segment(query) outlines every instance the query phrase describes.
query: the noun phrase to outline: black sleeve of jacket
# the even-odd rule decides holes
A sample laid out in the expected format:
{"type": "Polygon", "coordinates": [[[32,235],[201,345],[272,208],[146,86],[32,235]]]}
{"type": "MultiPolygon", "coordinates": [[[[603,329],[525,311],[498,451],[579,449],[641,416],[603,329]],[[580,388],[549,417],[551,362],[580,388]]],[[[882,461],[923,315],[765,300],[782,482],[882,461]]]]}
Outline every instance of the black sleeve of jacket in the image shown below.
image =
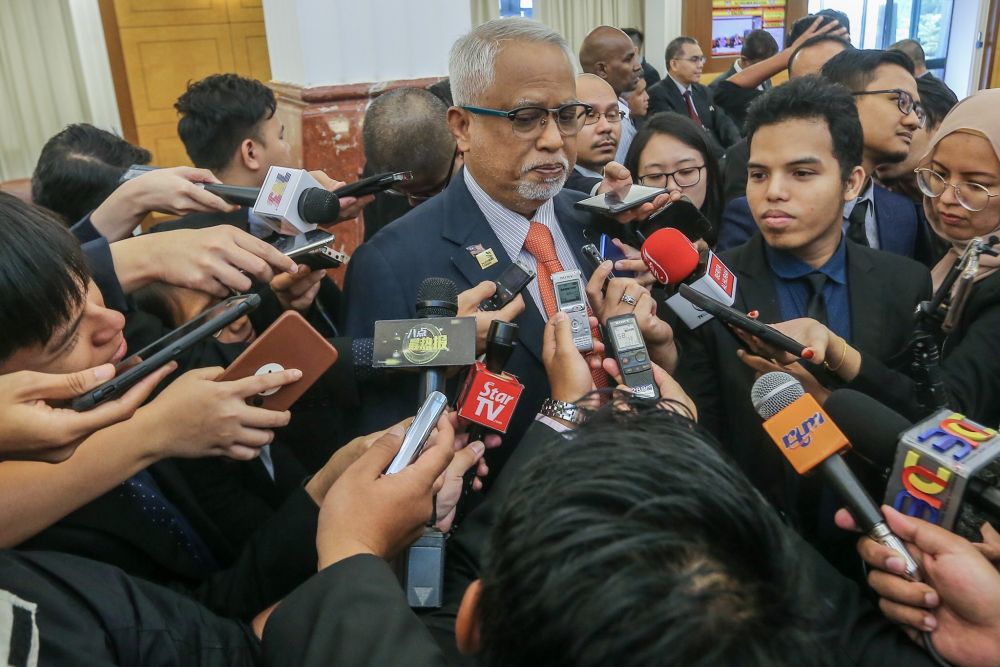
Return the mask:
{"type": "Polygon", "coordinates": [[[87,243],[91,241],[103,238],[102,234],[95,228],[91,220],[91,213],[89,213],[73,225],[70,230],[77,238],[81,244],[87,243]]]}
{"type": "Polygon", "coordinates": [[[365,665],[405,665],[414,667],[435,666],[444,667],[447,663],[431,636],[408,606],[400,584],[386,562],[372,555],[358,555],[338,562],[324,569],[288,596],[270,616],[263,634],[263,664],[273,667],[349,667],[365,665]]]}
{"type": "Polygon", "coordinates": [[[129,301],[124,293],[116,273],[108,241],[99,235],[96,239],[83,243],[82,249],[91,272],[91,276],[101,292],[106,306],[123,313],[127,313],[130,309],[129,301]]]}

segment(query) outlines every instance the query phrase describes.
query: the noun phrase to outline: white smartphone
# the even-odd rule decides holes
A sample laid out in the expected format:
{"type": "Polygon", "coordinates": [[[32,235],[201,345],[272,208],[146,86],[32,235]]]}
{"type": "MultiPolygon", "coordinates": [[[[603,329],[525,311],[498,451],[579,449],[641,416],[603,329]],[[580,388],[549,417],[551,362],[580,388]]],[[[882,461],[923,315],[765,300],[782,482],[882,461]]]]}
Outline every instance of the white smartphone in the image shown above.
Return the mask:
{"type": "Polygon", "coordinates": [[[394,458],[385,471],[386,475],[396,474],[412,463],[421,453],[428,438],[447,406],[447,398],[443,393],[435,391],[431,392],[417,413],[413,421],[405,434],[399,450],[394,458]]]}

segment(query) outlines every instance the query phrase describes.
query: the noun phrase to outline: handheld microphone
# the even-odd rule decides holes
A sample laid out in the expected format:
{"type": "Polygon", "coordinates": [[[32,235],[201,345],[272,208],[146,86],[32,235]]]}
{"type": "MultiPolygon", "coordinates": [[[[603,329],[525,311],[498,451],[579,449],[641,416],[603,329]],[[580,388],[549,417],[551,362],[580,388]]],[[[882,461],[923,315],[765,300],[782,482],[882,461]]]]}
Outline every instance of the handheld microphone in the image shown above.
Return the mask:
{"type": "Polygon", "coordinates": [[[949,409],[942,410],[916,424],[867,395],[847,389],[833,391],[826,403],[827,412],[836,419],[854,444],[858,454],[881,468],[891,468],[884,503],[905,514],[926,520],[973,541],[981,539],[979,529],[984,521],[996,522],[1000,517],[1000,491],[997,487],[1000,470],[1000,441],[995,430],[984,427],[949,409]]]}
{"type": "MultiPolygon", "coordinates": [[[[686,284],[694,290],[730,307],[735,301],[736,277],[714,253],[709,251],[699,254],[696,248],[680,230],[672,228],[664,228],[655,232],[646,239],[641,248],[642,258],[656,279],[664,285],[686,284]]],[[[675,293],[665,302],[692,330],[712,318],[711,314],[695,306],[681,295],[675,293]]]]}
{"type": "MultiPolygon", "coordinates": [[[[442,317],[456,317],[458,310],[458,291],[454,282],[445,278],[430,277],[425,279],[420,285],[417,292],[416,315],[419,319],[442,317]]],[[[418,404],[422,404],[432,392],[437,391],[445,394],[445,373],[443,368],[430,366],[421,371],[419,389],[418,404]]]]}
{"type": "Polygon", "coordinates": [[[811,395],[807,394],[800,383],[787,372],[769,372],[757,379],[752,388],[751,397],[755,409],[764,420],[764,429],[798,473],[804,475],[818,468],[844,503],[861,530],[874,540],[894,550],[903,558],[907,576],[913,580],[920,580],[919,567],[898,537],[892,533],[878,507],[846,464],[840,454],[850,449],[849,441],[811,395]]]}
{"type": "Polygon", "coordinates": [[[470,440],[481,439],[484,429],[505,433],[515,410],[523,388],[516,376],[504,372],[504,368],[516,346],[518,337],[518,325],[495,320],[491,324],[487,339],[484,361],[478,361],[471,367],[458,400],[458,415],[474,425],[470,430],[470,440]]]}

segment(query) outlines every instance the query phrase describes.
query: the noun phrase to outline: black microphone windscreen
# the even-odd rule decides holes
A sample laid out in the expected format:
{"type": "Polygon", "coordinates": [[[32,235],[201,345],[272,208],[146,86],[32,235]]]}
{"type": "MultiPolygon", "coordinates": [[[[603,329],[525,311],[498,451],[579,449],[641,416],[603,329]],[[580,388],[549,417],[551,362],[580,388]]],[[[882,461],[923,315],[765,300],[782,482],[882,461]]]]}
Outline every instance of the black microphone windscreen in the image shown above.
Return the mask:
{"type": "Polygon", "coordinates": [[[900,435],[913,425],[908,419],[867,395],[851,389],[837,389],[830,394],[823,407],[847,438],[856,454],[880,467],[889,467],[893,465],[900,435]]]}
{"type": "Polygon", "coordinates": [[[458,309],[458,290],[454,282],[445,278],[431,277],[425,279],[419,286],[417,294],[416,314],[418,318],[445,317],[453,317],[457,315],[458,309]]]}
{"type": "Polygon", "coordinates": [[[336,222],[340,214],[340,201],[338,195],[318,187],[312,187],[303,191],[298,202],[298,211],[301,218],[306,222],[312,224],[328,224],[336,222]]]}

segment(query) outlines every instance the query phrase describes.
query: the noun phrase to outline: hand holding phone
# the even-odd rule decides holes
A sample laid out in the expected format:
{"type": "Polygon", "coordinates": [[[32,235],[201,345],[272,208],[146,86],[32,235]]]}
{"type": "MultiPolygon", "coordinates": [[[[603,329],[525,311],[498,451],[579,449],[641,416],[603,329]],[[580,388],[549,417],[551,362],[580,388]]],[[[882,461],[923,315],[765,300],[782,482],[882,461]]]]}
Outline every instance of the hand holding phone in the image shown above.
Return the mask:
{"type": "Polygon", "coordinates": [[[639,185],[632,185],[627,193],[623,196],[615,191],[593,196],[575,203],[575,208],[599,213],[604,215],[613,216],[639,207],[643,204],[652,201],[658,196],[667,192],[666,188],[655,188],[639,185]]]}
{"type": "Polygon", "coordinates": [[[430,393],[407,430],[402,443],[398,452],[383,474],[391,475],[399,472],[415,461],[422,451],[435,426],[443,413],[447,405],[447,398],[440,392],[435,391],[430,393]]]}
{"type": "Polygon", "coordinates": [[[479,311],[498,311],[513,300],[535,277],[535,272],[519,262],[512,262],[495,281],[496,291],[493,296],[482,302],[479,307],[479,311]]]}
{"type": "Polygon", "coordinates": [[[343,186],[333,192],[339,197],[359,197],[376,193],[390,189],[401,183],[412,180],[412,172],[407,171],[391,173],[391,172],[374,175],[343,186]]]}

